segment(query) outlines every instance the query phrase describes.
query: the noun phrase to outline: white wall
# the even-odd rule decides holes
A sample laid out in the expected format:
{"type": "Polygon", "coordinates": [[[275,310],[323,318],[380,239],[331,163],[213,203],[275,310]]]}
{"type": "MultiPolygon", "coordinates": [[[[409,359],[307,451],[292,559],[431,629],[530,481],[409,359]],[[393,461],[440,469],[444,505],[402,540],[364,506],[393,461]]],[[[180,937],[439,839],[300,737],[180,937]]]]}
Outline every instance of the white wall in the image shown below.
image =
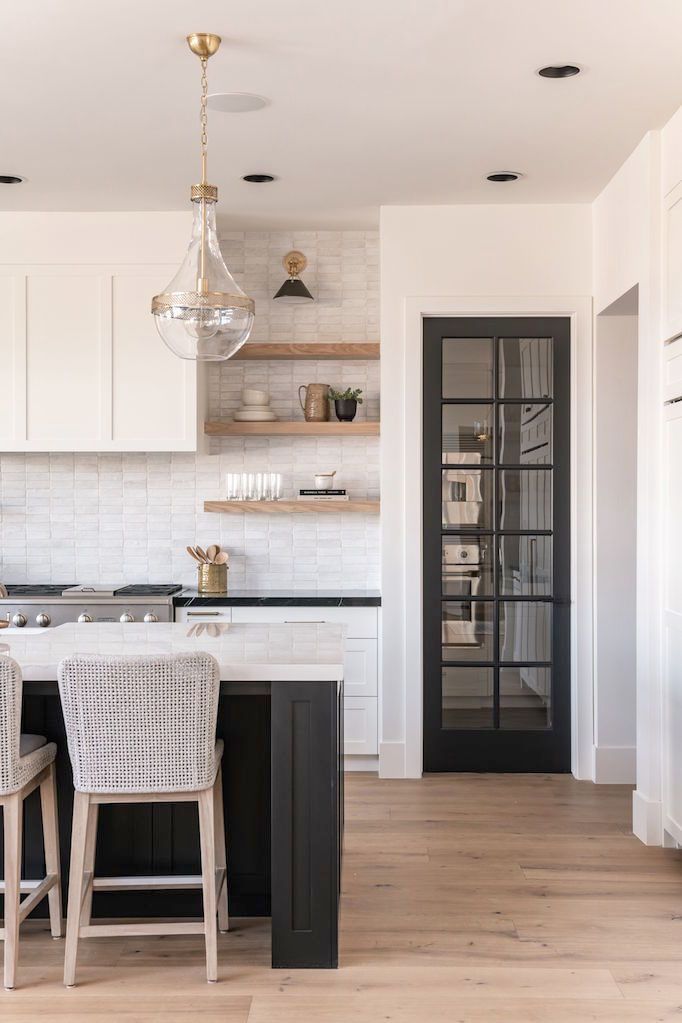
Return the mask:
{"type": "Polygon", "coordinates": [[[601,315],[596,318],[594,343],[595,363],[594,403],[595,407],[594,451],[595,461],[594,596],[595,696],[594,744],[595,748],[594,780],[603,783],[634,783],[636,779],[636,676],[637,418],[638,325],[636,288],[626,294],[635,307],[631,315],[601,315]]]}
{"type": "MultiPolygon", "coordinates": [[[[94,454],[0,454],[0,580],[4,582],[196,582],[196,571],[185,551],[186,544],[219,542],[231,552],[231,588],[374,588],[379,586],[379,524],[377,515],[223,515],[203,513],[204,500],[224,496],[225,475],[229,470],[282,471],[286,496],[311,483],[313,472],[337,468],[339,482],[359,498],[379,496],[379,438],[250,438],[212,439],[209,456],[186,453],[94,454]]],[[[309,232],[231,233],[222,241],[226,259],[239,283],[256,299],[255,340],[378,340],[378,232],[309,232]],[[310,262],[304,278],[317,301],[306,306],[292,306],[271,301],[286,275],[280,260],[291,248],[302,248],[310,262]]],[[[35,232],[41,233],[41,261],[84,263],[181,260],[189,238],[190,214],[1,214],[0,262],[35,262],[35,232]],[[78,220],[97,224],[85,245],[78,220]]],[[[228,416],[237,406],[242,385],[263,385],[271,391],[275,410],[285,418],[303,418],[296,396],[298,385],[318,380],[335,385],[363,387],[367,401],[359,415],[379,418],[379,367],[377,362],[281,362],[232,362],[209,368],[209,416],[228,416]]]]}
{"type": "MultiPolygon", "coordinates": [[[[422,681],[413,651],[421,648],[421,620],[409,600],[421,586],[420,539],[412,522],[406,526],[406,507],[421,491],[418,436],[422,386],[419,376],[421,336],[414,328],[414,310],[458,309],[461,314],[528,314],[551,311],[568,315],[587,302],[591,293],[591,211],[588,205],[382,207],[380,228],[382,356],[381,371],[382,415],[381,476],[382,478],[383,709],[381,727],[381,773],[386,776],[416,775],[421,770],[419,705],[422,681]]],[[[591,367],[588,356],[587,377],[579,384],[588,404],[586,429],[591,432],[591,367]]],[[[589,349],[589,322],[582,337],[589,349]]]]}
{"type": "Polygon", "coordinates": [[[633,830],[644,841],[659,844],[661,835],[661,668],[660,645],[661,529],[661,424],[660,385],[662,342],[660,319],[661,283],[660,195],[661,185],[660,132],[649,133],[594,202],[594,279],[595,313],[600,313],[637,285],[638,291],[638,347],[637,526],[636,699],[637,787],[633,802],[633,830]]]}

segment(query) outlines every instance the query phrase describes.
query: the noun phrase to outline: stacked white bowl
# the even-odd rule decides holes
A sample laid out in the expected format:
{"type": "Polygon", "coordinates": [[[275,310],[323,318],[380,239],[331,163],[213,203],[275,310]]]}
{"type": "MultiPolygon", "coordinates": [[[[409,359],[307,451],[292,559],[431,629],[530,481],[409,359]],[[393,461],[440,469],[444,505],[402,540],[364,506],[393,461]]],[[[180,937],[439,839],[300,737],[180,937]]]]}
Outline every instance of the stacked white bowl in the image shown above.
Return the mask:
{"type": "Polygon", "coordinates": [[[233,419],[238,422],[257,422],[274,421],[278,418],[270,407],[270,396],[268,391],[252,388],[244,388],[241,395],[242,401],[242,407],[233,413],[233,419]]]}

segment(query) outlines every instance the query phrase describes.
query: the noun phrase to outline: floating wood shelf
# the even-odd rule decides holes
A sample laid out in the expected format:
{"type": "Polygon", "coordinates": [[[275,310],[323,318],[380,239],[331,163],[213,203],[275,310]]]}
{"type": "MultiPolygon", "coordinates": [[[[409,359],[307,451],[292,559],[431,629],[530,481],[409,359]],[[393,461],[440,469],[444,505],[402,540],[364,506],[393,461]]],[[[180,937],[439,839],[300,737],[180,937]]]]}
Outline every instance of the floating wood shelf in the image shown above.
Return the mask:
{"type": "Polygon", "coordinates": [[[209,421],[204,423],[204,434],[211,436],[266,436],[270,435],[313,436],[378,436],[380,431],[380,425],[378,421],[363,420],[351,422],[330,421],[326,422],[287,421],[251,422],[209,421]]]}
{"type": "Polygon", "coordinates": [[[239,360],[274,360],[292,359],[307,360],[338,360],[343,359],[376,360],[380,358],[380,342],[345,342],[331,343],[305,342],[270,343],[248,342],[232,357],[239,360]]]}
{"type": "Polygon", "coordinates": [[[343,513],[347,512],[362,513],[378,513],[380,508],[380,502],[376,500],[351,500],[347,502],[282,500],[276,501],[231,501],[204,501],[204,512],[232,513],[253,512],[264,514],[279,513],[314,512],[318,513],[343,513]]]}

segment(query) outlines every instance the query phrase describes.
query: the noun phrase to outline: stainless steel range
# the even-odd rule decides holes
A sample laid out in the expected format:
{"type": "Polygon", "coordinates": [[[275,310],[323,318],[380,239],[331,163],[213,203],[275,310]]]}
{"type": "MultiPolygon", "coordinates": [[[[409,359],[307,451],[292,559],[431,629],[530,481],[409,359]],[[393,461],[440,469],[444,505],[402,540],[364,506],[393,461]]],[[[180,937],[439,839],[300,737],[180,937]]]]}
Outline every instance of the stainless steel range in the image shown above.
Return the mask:
{"type": "Polygon", "coordinates": [[[171,622],[173,618],[173,595],[183,588],[178,584],[135,584],[117,588],[98,585],[46,585],[21,584],[6,586],[7,596],[0,596],[0,617],[16,627],[52,627],[71,622],[87,623],[92,622],[171,622]]]}

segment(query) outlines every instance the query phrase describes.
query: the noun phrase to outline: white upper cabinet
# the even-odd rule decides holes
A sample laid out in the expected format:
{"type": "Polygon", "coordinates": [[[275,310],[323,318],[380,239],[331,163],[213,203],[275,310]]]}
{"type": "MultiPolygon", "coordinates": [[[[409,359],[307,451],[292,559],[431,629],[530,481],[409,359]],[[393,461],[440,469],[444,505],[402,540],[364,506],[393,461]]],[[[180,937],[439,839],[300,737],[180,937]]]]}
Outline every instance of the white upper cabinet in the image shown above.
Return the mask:
{"type": "Polygon", "coordinates": [[[8,229],[0,243],[0,373],[3,381],[0,408],[0,451],[195,451],[202,436],[197,415],[197,364],[174,357],[158,336],[150,311],[151,298],[173,277],[189,234],[189,222],[185,214],[27,214],[20,245],[13,245],[22,214],[0,215],[1,226],[8,217],[8,229]],[[25,261],[11,263],[4,257],[17,254],[17,247],[25,261]],[[150,259],[155,249],[163,252],[163,261],[150,259]],[[60,218],[63,233],[55,230],[54,218],[60,218]],[[124,259],[128,237],[130,259],[124,259]],[[67,261],[78,254],[80,261],[67,261]]]}

